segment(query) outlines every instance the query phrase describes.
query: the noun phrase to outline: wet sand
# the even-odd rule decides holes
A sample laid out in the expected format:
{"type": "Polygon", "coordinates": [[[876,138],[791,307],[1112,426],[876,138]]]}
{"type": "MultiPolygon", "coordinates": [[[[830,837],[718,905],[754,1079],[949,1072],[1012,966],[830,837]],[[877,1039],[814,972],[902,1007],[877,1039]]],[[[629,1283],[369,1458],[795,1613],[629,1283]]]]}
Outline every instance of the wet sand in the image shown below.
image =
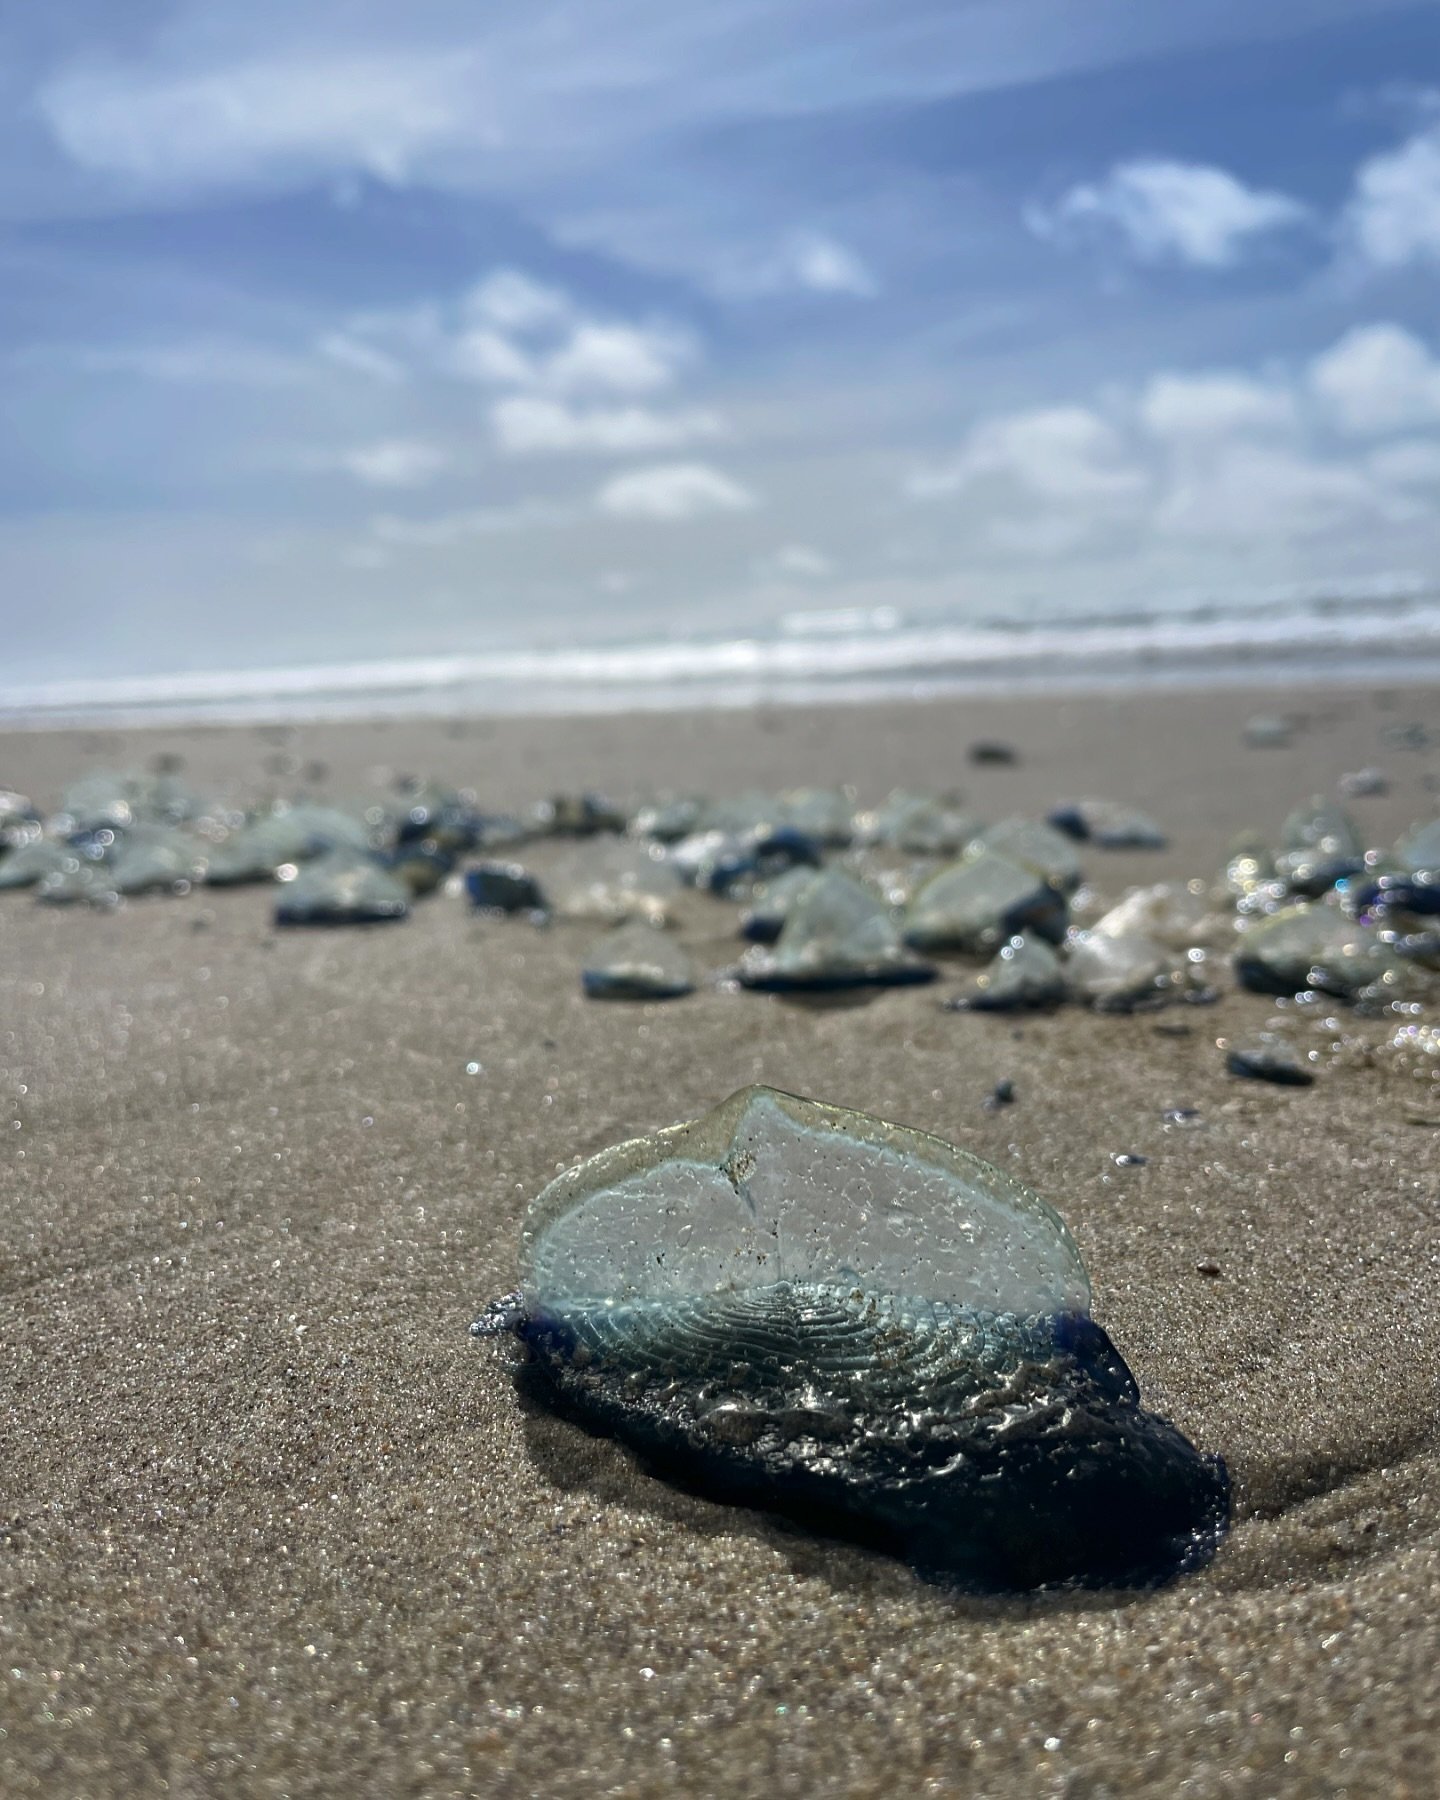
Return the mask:
{"type": "MultiPolygon", "coordinates": [[[[963,977],[829,1009],[718,989],[655,1007],[585,1002],[576,970],[594,927],[487,921],[440,895],[399,927],[288,934],[272,929],[262,889],[141,901],[104,917],[0,894],[4,1185],[0,1200],[0,1791],[7,1796],[601,1795],[1432,1796],[1440,1786],[1440,1131],[1406,1119],[1440,1108],[1379,1069],[1335,1067],[1302,1091],[1229,1078],[1215,1039],[1266,1021],[1261,997],[1117,1018],[1069,1010],[1021,1024],[938,1008],[963,977]],[[477,1306],[512,1284],[520,1211],[559,1165],[627,1135],[692,1115],[752,1080],[879,1113],[949,1136],[1026,1178],[1063,1211],[1092,1269],[1097,1311],[1155,1404],[1231,1467],[1238,1522],[1212,1566],[1164,1591],[976,1599],[927,1583],[887,1557],[662,1485],[615,1445],[520,1406],[503,1350],[467,1338],[477,1306]],[[991,1114],[980,1103],[1001,1076],[1015,1080],[1016,1104],[991,1114]]],[[[1391,794],[1352,804],[1377,841],[1436,810],[1440,752],[1385,748],[1382,731],[1410,718],[1440,732],[1436,693],[1332,691],[953,703],[661,718],[3,736],[0,779],[46,799],[87,766],[182,754],[187,777],[290,786],[318,758],[326,796],[364,798],[384,768],[467,782],[496,808],[585,784],[615,791],[852,780],[873,800],[894,784],[960,785],[982,817],[1094,792],[1146,806],[1173,832],[1169,852],[1088,856],[1089,876],[1116,898],[1130,882],[1213,872],[1228,838],[1367,763],[1389,771],[1391,794]],[[1309,715],[1289,749],[1245,749],[1242,720],[1272,704],[1309,715]],[[1018,767],[969,768],[963,750],[978,736],[1017,744],[1018,767]]],[[[732,910],[695,895],[683,907],[681,937],[706,969],[733,961],[732,910]]]]}

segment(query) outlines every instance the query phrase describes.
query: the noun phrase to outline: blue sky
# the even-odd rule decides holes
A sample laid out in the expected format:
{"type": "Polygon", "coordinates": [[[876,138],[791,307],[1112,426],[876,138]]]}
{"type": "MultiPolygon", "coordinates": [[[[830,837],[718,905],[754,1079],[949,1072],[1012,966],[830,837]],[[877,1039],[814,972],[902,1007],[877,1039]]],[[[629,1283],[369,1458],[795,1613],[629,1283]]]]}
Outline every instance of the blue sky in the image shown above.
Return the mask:
{"type": "Polygon", "coordinates": [[[1437,574],[1440,552],[1440,6],[1333,0],[887,0],[786,0],[368,4],[294,0],[59,0],[0,16],[0,341],[8,429],[0,437],[0,576],[11,681],[366,658],[640,633],[748,630],[807,609],[883,606],[994,617],[1437,574]]]}

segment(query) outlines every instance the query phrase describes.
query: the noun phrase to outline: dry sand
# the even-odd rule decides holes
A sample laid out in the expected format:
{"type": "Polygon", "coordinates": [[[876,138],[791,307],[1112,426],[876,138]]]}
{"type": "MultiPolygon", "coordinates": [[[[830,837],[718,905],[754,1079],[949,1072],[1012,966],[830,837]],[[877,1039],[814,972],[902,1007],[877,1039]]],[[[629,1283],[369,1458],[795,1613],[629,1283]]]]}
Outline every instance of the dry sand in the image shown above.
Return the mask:
{"type": "MultiPolygon", "coordinates": [[[[934,988],[823,1010],[717,989],[662,1007],[584,1002],[576,964],[591,928],[485,921],[440,896],[398,928],[277,934],[263,890],[133,902],[111,917],[0,896],[5,1162],[0,1261],[7,1311],[0,1365],[0,1793],[8,1796],[601,1795],[1431,1796],[1440,1789],[1439,1132],[1405,1122],[1415,1098],[1376,1069],[1335,1070],[1307,1091],[1243,1084],[1223,1073],[1216,1036],[1265,1020],[1262,998],[1118,1019],[1070,1010],[1026,1024],[941,1012],[934,988]],[[466,1337],[473,1311],[512,1282],[520,1210],[560,1163],[629,1134],[691,1115],[754,1080],[891,1116],[960,1141],[1028,1179],[1065,1212],[1093,1272],[1097,1310],[1155,1403],[1232,1469],[1238,1523],[1213,1566],[1165,1591],[977,1600],[924,1583],[897,1561],[663,1486],[614,1445],[519,1407],[504,1352],[466,1337]],[[979,1104],[999,1076],[1015,1079],[1017,1104],[992,1115],[979,1104]],[[1161,1122],[1174,1105],[1200,1109],[1190,1128],[1161,1122]]],[[[1267,696],[1191,694],[614,720],[435,723],[0,738],[0,778],[47,798],[84,766],[181,751],[191,778],[285,779],[320,757],[337,798],[361,793],[379,764],[468,782],[496,806],[579,784],[613,788],[854,780],[874,798],[892,784],[962,784],[982,815],[1094,791],[1149,806],[1175,833],[1171,853],[1089,858],[1101,885],[1212,871],[1227,837],[1366,762],[1391,771],[1392,795],[1354,803],[1377,839],[1434,810],[1437,756],[1382,748],[1380,731],[1406,717],[1440,727],[1435,693],[1285,695],[1311,718],[1290,749],[1245,750],[1239,725],[1267,696]],[[1020,767],[969,770],[963,746],[982,734],[1020,745],[1020,767]]],[[[730,910],[695,896],[682,933],[710,968],[734,957],[730,910]]]]}

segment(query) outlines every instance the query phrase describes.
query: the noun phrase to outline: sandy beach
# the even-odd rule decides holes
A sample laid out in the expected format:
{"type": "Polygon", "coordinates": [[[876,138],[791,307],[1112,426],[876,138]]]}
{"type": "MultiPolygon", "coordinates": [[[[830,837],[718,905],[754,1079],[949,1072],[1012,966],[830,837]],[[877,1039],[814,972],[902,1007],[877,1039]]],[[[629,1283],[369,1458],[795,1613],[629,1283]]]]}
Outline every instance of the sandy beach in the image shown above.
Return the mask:
{"type": "MultiPolygon", "coordinates": [[[[1440,1786],[1440,1128],[1440,1102],[1388,1070],[1342,1059],[1307,1090],[1244,1083],[1227,1074],[1216,1039],[1266,1022],[1272,1003],[1228,986],[1217,1004],[1109,1017],[1071,1008],[1024,1022],[941,1010],[965,976],[824,1009],[714,986],[666,1006],[587,1003],[576,970],[595,927],[488,919],[439,894],[398,927],[278,933],[264,888],[132,901],[112,914],[0,895],[4,1188],[0,1203],[0,1791],[10,1797],[807,1795],[1430,1797],[1440,1786]],[[1212,1565],[1162,1591],[974,1598],[925,1581],[894,1559],[662,1484],[617,1446],[520,1404],[505,1350],[467,1337],[479,1305],[513,1285],[520,1213],[558,1167],[624,1137],[691,1116],[757,1081],[927,1128],[1019,1174],[1063,1212],[1091,1268],[1096,1310],[1154,1404],[1232,1471],[1236,1524],[1212,1565]],[[1007,1076],[1016,1103],[987,1113],[981,1102],[1007,1076]]],[[[83,770],[181,756],[186,779],[363,801],[403,771],[468,785],[496,810],[584,786],[618,795],[851,781],[873,802],[894,786],[957,787],[986,819],[1096,793],[1144,806],[1171,832],[1168,851],[1087,854],[1087,878],[1117,899],[1132,882],[1215,874],[1228,841],[1366,764],[1385,768],[1390,792],[1350,803],[1374,843],[1437,811],[1440,749],[1396,749],[1386,730],[1413,720],[1440,734],[1436,691],[1331,689],[1040,698],[672,716],[5,734],[0,779],[46,803],[83,770]],[[1242,723],[1260,709],[1304,717],[1288,748],[1247,749],[1242,723]],[[1015,766],[970,767],[965,746],[986,737],[1017,746],[1015,766]]],[[[707,972],[735,961],[734,908],[687,895],[679,934],[707,972]]],[[[1329,1043],[1353,1029],[1338,1004],[1308,1026],[1329,1043]]]]}

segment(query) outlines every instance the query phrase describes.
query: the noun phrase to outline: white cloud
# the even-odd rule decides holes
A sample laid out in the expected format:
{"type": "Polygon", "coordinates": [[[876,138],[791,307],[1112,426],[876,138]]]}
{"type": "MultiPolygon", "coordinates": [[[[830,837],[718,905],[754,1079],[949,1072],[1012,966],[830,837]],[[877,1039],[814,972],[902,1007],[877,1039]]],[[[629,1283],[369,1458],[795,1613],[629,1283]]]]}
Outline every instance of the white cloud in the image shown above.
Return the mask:
{"type": "Polygon", "coordinates": [[[1141,423],[1153,435],[1172,442],[1292,429],[1297,419],[1294,397],[1283,388],[1234,373],[1183,374],[1165,373],[1152,378],[1141,393],[1137,407],[1141,423]]]}
{"type": "Polygon", "coordinates": [[[1418,338],[1394,323],[1379,323],[1353,328],[1309,366],[1309,385],[1343,429],[1358,433],[1384,433],[1440,421],[1440,363],[1418,338]]]}
{"type": "Polygon", "coordinates": [[[855,252],[827,235],[814,232],[803,232],[794,236],[787,247],[787,258],[798,286],[821,293],[846,295],[857,298],[872,298],[880,291],[875,277],[855,252]]]}
{"type": "Polygon", "coordinates": [[[418,154],[462,130],[476,136],[477,92],[472,58],[463,54],[392,51],[387,53],[259,59],[191,74],[116,68],[65,73],[39,94],[39,110],[65,152],[82,167],[163,187],[247,180],[276,168],[359,168],[389,182],[403,182],[418,154]]]}
{"type": "Polygon", "coordinates": [[[1115,428],[1096,412],[1076,405],[1022,412],[983,421],[972,430],[960,455],[947,464],[914,473],[906,486],[912,498],[927,499],[958,493],[986,479],[998,479],[1033,497],[1048,501],[1092,503],[1132,499],[1145,483],[1115,428]]]}
{"type": "Polygon", "coordinates": [[[634,454],[679,448],[694,441],[723,436],[722,424],[712,412],[692,411],[667,414],[636,406],[578,410],[558,400],[539,395],[517,395],[498,402],[491,410],[491,423],[500,449],[509,455],[634,454]]]}
{"type": "Polygon", "coordinates": [[[321,348],[332,359],[381,379],[402,379],[410,370],[422,370],[485,385],[551,395],[647,396],[674,384],[699,356],[695,335],[666,319],[626,320],[587,313],[570,295],[512,268],[492,271],[457,300],[357,315],[322,341],[321,348]]]}
{"type": "Polygon", "coordinates": [[[1157,510],[1153,523],[1157,533],[1212,542],[1223,540],[1242,545],[1331,534],[1364,520],[1379,521],[1404,515],[1362,468],[1324,461],[1285,449],[1251,444],[1228,444],[1199,470],[1181,476],[1170,487],[1157,510]]]}
{"type": "Polygon", "coordinates": [[[441,473],[449,460],[438,447],[420,440],[408,439],[388,439],[356,447],[341,454],[338,460],[341,468],[365,485],[384,488],[410,489],[424,486],[441,473]]]}
{"type": "Polygon", "coordinates": [[[1292,559],[1395,535],[1396,529],[1440,525],[1440,363],[1421,341],[1392,324],[1358,327],[1297,371],[1161,371],[1133,392],[1107,391],[1104,413],[1077,405],[1013,413],[977,422],[952,460],[910,477],[911,498],[950,500],[946,516],[974,547],[986,547],[1015,562],[1066,558],[1099,545],[1130,559],[1175,554],[1193,564],[1212,546],[1221,554],[1292,559]],[[1346,432],[1394,440],[1358,450],[1337,448],[1336,425],[1346,432]]]}
{"type": "Polygon", "coordinates": [[[754,494],[734,480],[708,465],[697,463],[672,463],[640,468],[616,476],[602,486],[594,500],[601,513],[624,518],[672,522],[686,520],[704,515],[749,510],[758,503],[754,494]]]}
{"type": "Polygon", "coordinates": [[[1440,126],[1415,135],[1398,148],[1369,159],[1359,167],[1345,221],[1350,236],[1364,259],[1381,268],[1395,268],[1414,263],[1440,262],[1440,126]]]}
{"type": "Polygon", "coordinates": [[[569,296],[560,289],[538,282],[522,271],[511,268],[501,268],[490,273],[470,290],[463,305],[468,316],[502,331],[527,332],[565,321],[574,311],[569,296]]]}
{"type": "Polygon", "coordinates": [[[1137,258],[1149,262],[1173,261],[1196,267],[1221,268],[1234,265],[1257,238],[1305,220],[1309,209],[1288,195],[1249,187],[1222,168],[1157,159],[1140,159],[1116,165],[1102,181],[1073,187],[1052,209],[1033,209],[1026,218],[1036,234],[1061,243],[1100,232],[1117,232],[1137,258]]]}
{"type": "Polygon", "coordinates": [[[462,331],[443,349],[442,358],[451,372],[465,379],[487,384],[507,386],[526,386],[537,380],[538,372],[534,359],[502,333],[487,326],[462,331]]]}
{"type": "Polygon", "coordinates": [[[670,384],[693,354],[693,344],[688,335],[666,325],[637,326],[610,322],[580,323],[543,366],[543,380],[562,391],[594,390],[646,394],[670,384]]]}

